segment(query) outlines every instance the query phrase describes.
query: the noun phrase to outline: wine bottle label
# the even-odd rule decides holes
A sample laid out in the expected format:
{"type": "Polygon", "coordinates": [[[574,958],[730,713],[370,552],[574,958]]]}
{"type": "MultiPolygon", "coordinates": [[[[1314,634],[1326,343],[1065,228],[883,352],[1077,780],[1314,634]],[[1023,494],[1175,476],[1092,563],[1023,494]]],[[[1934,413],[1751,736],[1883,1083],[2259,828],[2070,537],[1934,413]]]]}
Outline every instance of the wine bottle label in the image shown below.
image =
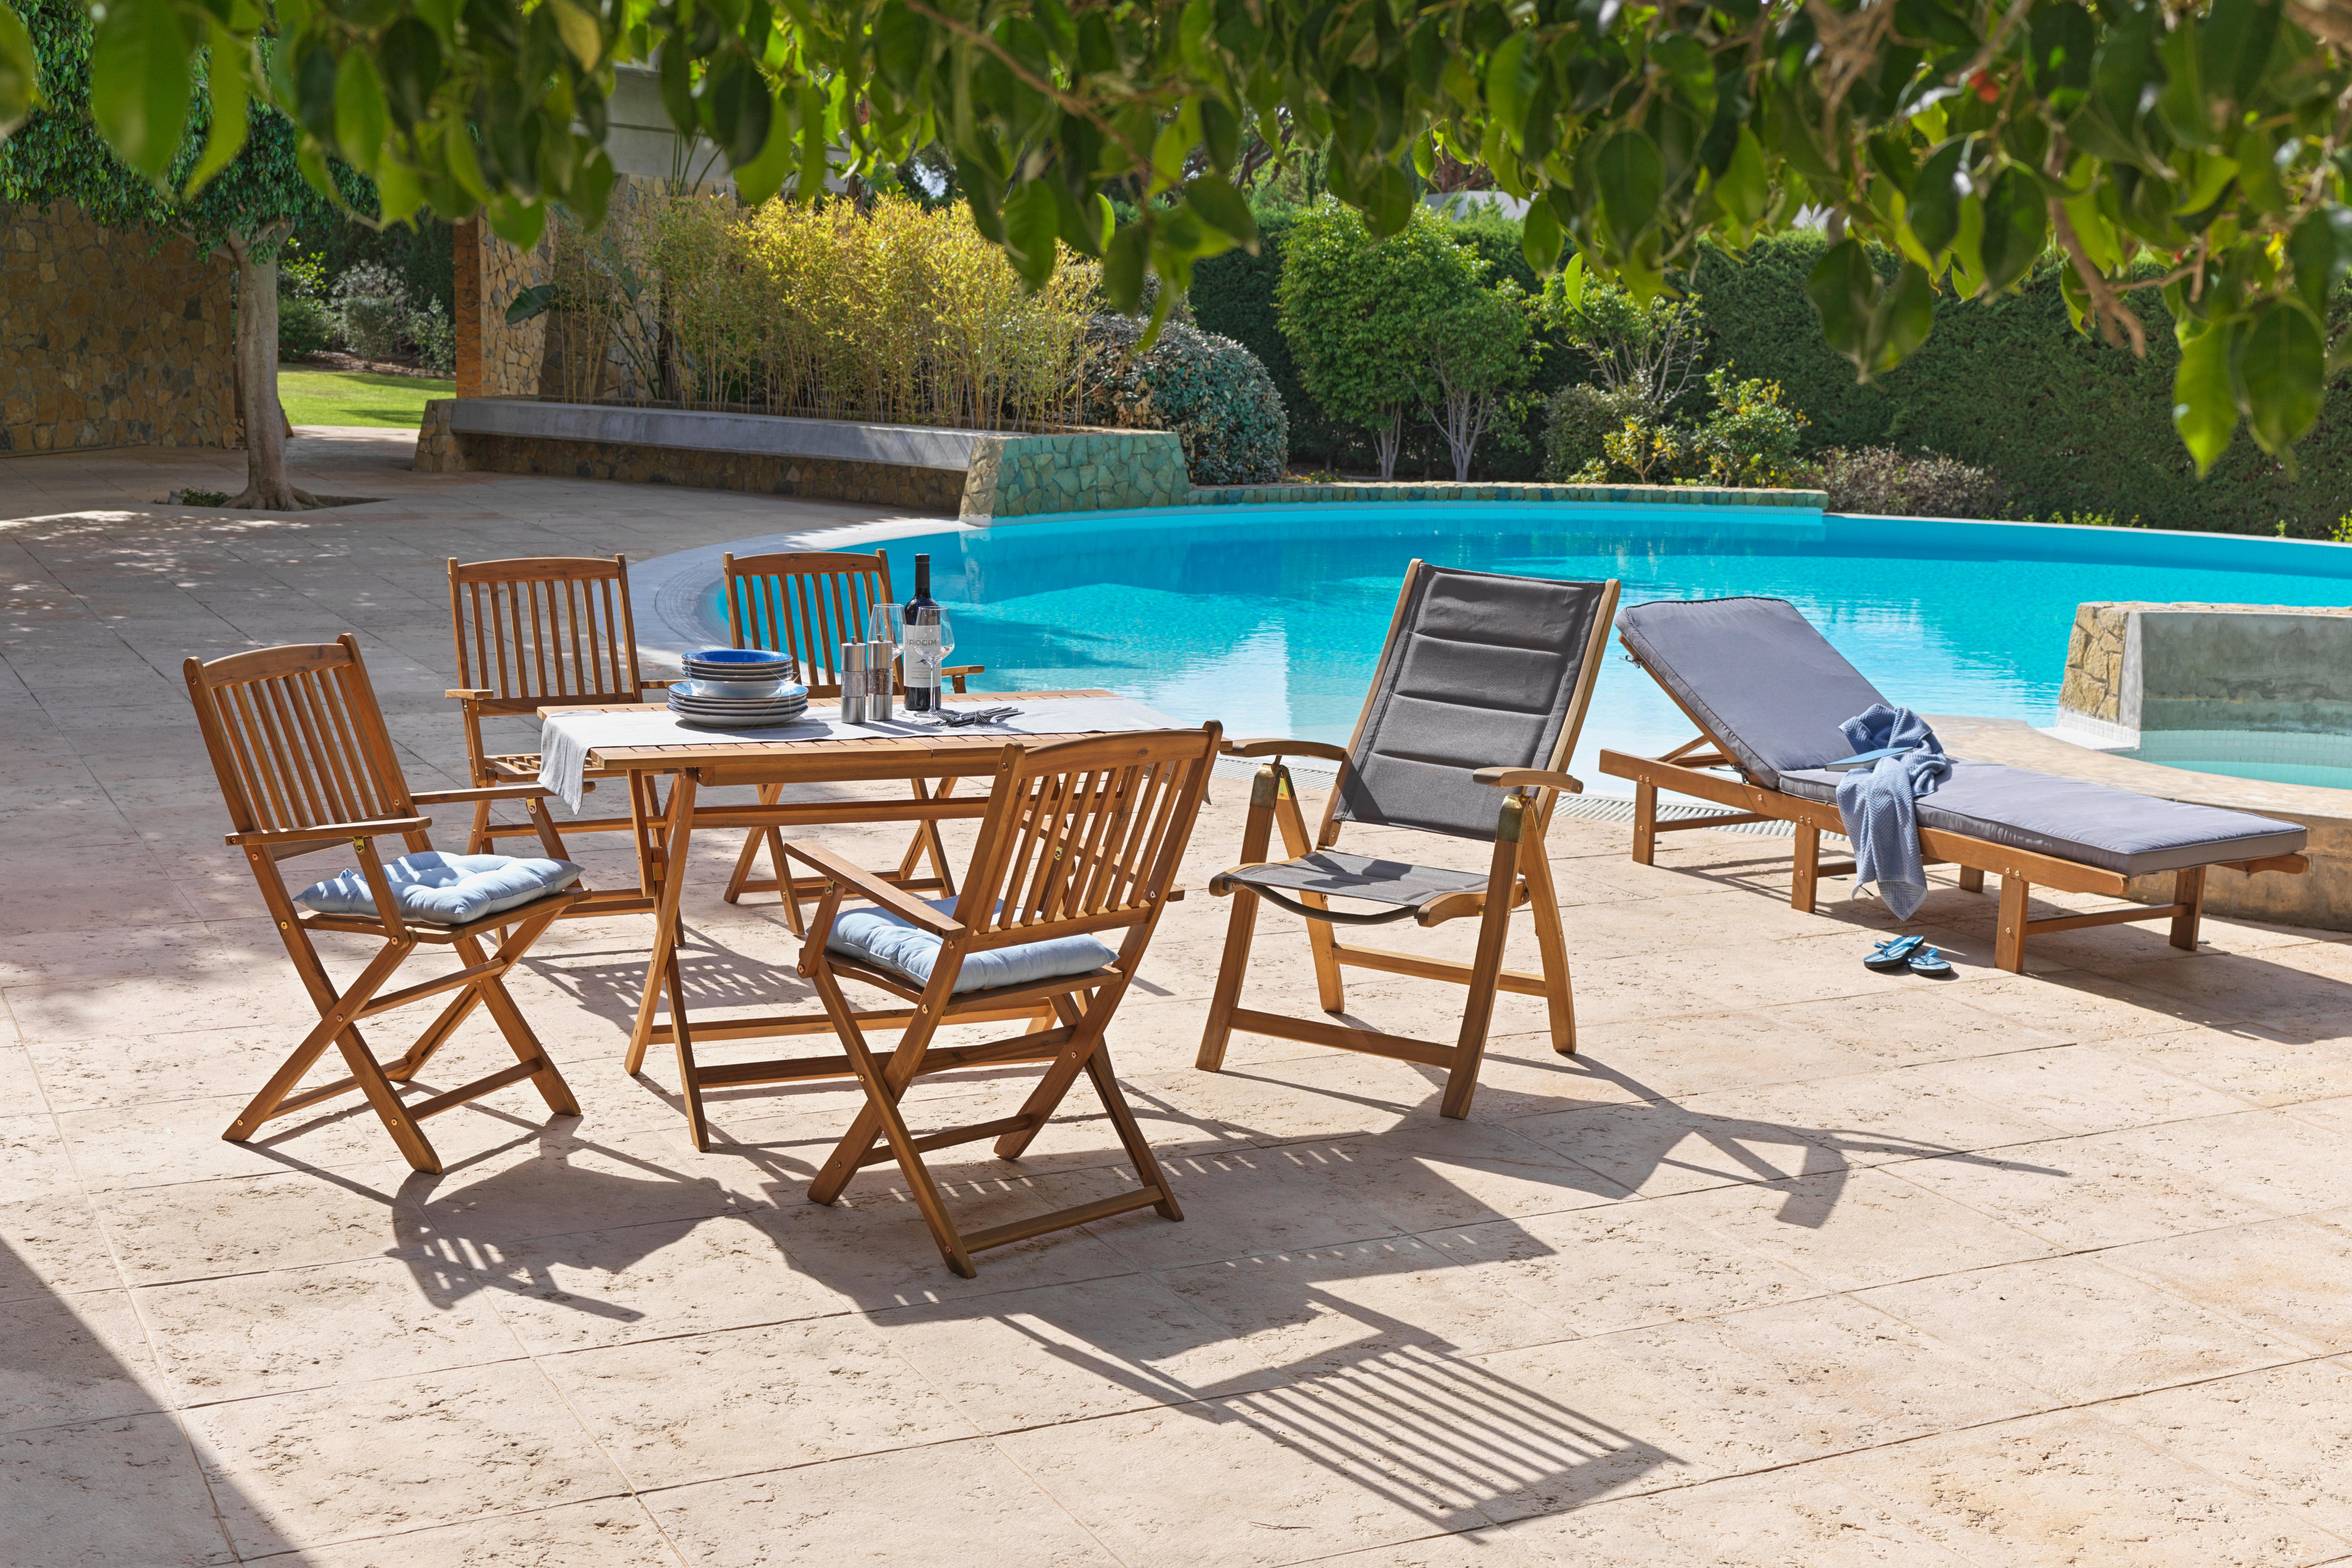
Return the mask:
{"type": "Polygon", "coordinates": [[[939,628],[935,626],[909,626],[905,628],[902,654],[905,683],[908,686],[936,687],[940,681],[940,671],[944,660],[939,628]]]}

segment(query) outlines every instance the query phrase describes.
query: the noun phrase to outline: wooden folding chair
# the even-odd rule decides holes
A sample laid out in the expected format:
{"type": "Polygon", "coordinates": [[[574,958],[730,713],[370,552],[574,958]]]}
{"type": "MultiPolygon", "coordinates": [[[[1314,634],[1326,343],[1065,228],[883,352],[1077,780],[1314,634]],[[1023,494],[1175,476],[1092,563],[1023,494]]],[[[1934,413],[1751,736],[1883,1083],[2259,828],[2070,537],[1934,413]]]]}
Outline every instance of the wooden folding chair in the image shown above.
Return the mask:
{"type": "Polygon", "coordinates": [[[859,1167],[895,1158],[949,1267],[970,1278],[972,1253],[1149,1205],[1171,1221],[1181,1212],[1117,1082],[1103,1037],[1172,891],[1173,879],[1212,771],[1220,731],[1213,723],[1201,730],[1107,735],[1029,749],[1006,745],[961,893],[949,914],[811,843],[792,841],[785,853],[811,868],[823,890],[800,956],[867,1100],[809,1190],[813,1201],[833,1204],[859,1167]],[[924,1152],[993,1137],[999,1158],[1018,1158],[1083,1072],[1090,1080],[1141,1185],[1139,1190],[967,1234],[958,1229],[924,1163],[924,1152]],[[902,1116],[906,1092],[919,1075],[1012,1061],[1048,1064],[1017,1114],[917,1136],[902,1116]],[[914,980],[834,936],[846,897],[860,897],[941,940],[927,982],[914,980]],[[990,954],[1034,961],[1035,945],[1075,937],[1119,941],[1109,963],[1051,978],[959,989],[967,965],[990,954]],[[1059,1023],[987,1044],[938,1047],[930,1042],[940,1026],[1048,1004],[1059,1023]],[[913,1008],[883,1015],[854,1012],[842,989],[845,979],[877,988],[913,1008]],[[860,1021],[903,1028],[897,1048],[878,1054],[867,1046],[860,1021]]]}
{"type": "MultiPolygon", "coordinates": [[[[722,584],[732,645],[787,653],[797,661],[812,700],[840,697],[839,650],[843,643],[877,637],[877,606],[895,602],[886,552],[868,554],[820,552],[787,552],[742,557],[722,554],[722,584]]],[[[803,900],[814,897],[821,884],[815,878],[787,880],[781,833],[770,827],[748,835],[722,897],[732,904],[747,892],[779,891],[793,934],[804,932],[803,900]],[[763,844],[775,874],[755,880],[753,874],[763,844]]],[[[900,889],[955,893],[952,873],[935,823],[920,823],[898,868],[883,876],[900,889]],[[933,874],[917,876],[927,858],[933,874]]],[[[969,678],[985,672],[984,665],[943,668],[954,691],[963,693],[969,678]]],[[[774,804],[782,786],[762,785],[758,792],[761,804],[774,804]]],[[[917,799],[932,799],[929,781],[910,781],[917,799]]],[[[938,795],[949,795],[955,781],[940,781],[938,795]]]]}
{"type": "MultiPolygon", "coordinates": [[[[446,693],[460,702],[472,783],[477,788],[538,780],[541,760],[539,752],[493,752],[485,736],[485,720],[534,717],[542,707],[637,704],[646,691],[666,689],[671,681],[642,677],[634,634],[625,556],[608,558],[541,557],[448,564],[452,630],[461,685],[446,693]]],[[[660,816],[652,781],[591,768],[585,774],[591,793],[599,779],[620,777],[648,795],[630,816],[566,820],[558,833],[638,832],[660,816]]],[[[494,821],[489,800],[477,803],[467,853],[494,853],[498,838],[538,833],[535,824],[494,821]]],[[[604,890],[583,901],[571,912],[589,916],[650,910],[656,902],[648,889],[604,890]]]]}
{"type": "Polygon", "coordinates": [[[265,1123],[357,1089],[363,1094],[413,1168],[437,1173],[442,1165],[419,1124],[425,1119],[528,1077],[555,1115],[578,1115],[578,1104],[504,985],[503,979],[552,921],[583,898],[568,889],[461,926],[438,927],[403,919],[373,839],[396,835],[411,852],[433,848],[419,806],[516,800],[530,813],[551,858],[562,855],[535,782],[416,794],[404,781],[353,637],[346,633],[333,644],[279,647],[184,666],[185,679],[234,827],[225,841],[243,849],[291,960],[321,1017],[223,1137],[246,1142],[265,1123]],[[516,1065],[417,1102],[403,1101],[398,1088],[420,1072],[478,1005],[486,1008],[518,1058],[516,1065]],[[279,861],[323,850],[355,853],[374,900],[376,916],[328,916],[296,907],[277,868],[279,861]],[[380,1064],[357,1028],[360,1021],[451,990],[457,993],[398,1062],[380,1064]],[[382,946],[348,989],[336,989],[312,943],[317,931],[374,937],[382,946]],[[383,988],[419,946],[450,947],[465,967],[392,992],[383,988]],[[341,1051],[351,1076],[299,1093],[294,1089],[331,1044],[341,1051]],[[494,954],[484,953],[482,937],[505,927],[494,954]]]}
{"type": "Polygon", "coordinates": [[[1239,866],[1211,879],[1211,893],[1236,898],[1197,1067],[1217,1071],[1234,1028],[1446,1068],[1441,1114],[1458,1120],[1469,1111],[1497,989],[1546,998],[1554,1049],[1575,1051],[1570,967],[1543,837],[1557,792],[1580,793],[1581,784],[1561,771],[1571,752],[1598,674],[1619,582],[1564,582],[1442,569],[1416,560],[1409,566],[1374,681],[1348,748],[1288,739],[1227,743],[1226,754],[1271,759],[1255,778],[1239,866]],[[1465,985],[1468,994],[1457,1038],[1451,1046],[1238,1006],[1260,900],[1306,918],[1322,1009],[1344,1010],[1343,965],[1465,985]],[[1339,826],[1348,822],[1410,828],[1494,846],[1483,875],[1336,852],[1339,826]],[[1472,963],[1339,942],[1331,928],[1412,921],[1425,928],[1475,915],[1482,921],[1472,963]],[[1310,844],[1285,757],[1315,757],[1339,764],[1319,830],[1310,844]],[[1501,967],[1510,912],[1533,906],[1541,973],[1501,967]],[[1278,826],[1289,859],[1268,863],[1269,840],[1278,826]],[[1380,906],[1368,913],[1333,910],[1333,898],[1380,906]]]}

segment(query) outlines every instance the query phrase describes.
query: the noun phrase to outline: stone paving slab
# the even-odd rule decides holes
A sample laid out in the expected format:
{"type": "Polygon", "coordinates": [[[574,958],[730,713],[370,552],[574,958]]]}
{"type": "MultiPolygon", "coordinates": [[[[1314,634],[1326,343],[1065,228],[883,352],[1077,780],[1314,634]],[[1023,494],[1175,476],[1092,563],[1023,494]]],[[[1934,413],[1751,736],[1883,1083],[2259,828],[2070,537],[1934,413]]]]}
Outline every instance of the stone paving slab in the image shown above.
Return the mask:
{"type": "MultiPolygon", "coordinates": [[[[368,1115],[329,1111],[237,1147],[217,1132],[303,1029],[308,1010],[225,830],[178,679],[179,658],[358,630],[415,782],[461,783],[442,588],[446,556],[665,552],[872,515],[854,509],[499,475],[413,475],[383,435],[298,440],[306,485],[384,501],[284,519],[151,506],[169,488],[235,488],[236,453],[108,452],[0,460],[0,1561],[35,1565],[265,1563],[343,1568],[798,1563],[1703,1568],[2284,1568],[2352,1559],[2352,951],[2329,934],[2217,920],[2195,955],[2128,927],[2042,938],[2023,977],[1991,969],[1991,900],[1938,883],[1919,923],[1960,967],[1948,984],[1866,973],[1855,961],[1885,911],[1833,898],[1812,918],[1788,910],[1786,843],[1694,832],[1635,868],[1621,826],[1562,821],[1551,841],[1578,985],[1583,1053],[1555,1057],[1535,999],[1504,997],[1473,1118],[1441,1120],[1430,1070],[1242,1037],[1219,1075],[1192,1068],[1225,907],[1199,893],[1171,910],[1111,1046],[1189,1217],[1129,1216],[985,1255],[977,1280],[948,1275],[887,1165],[820,1209],[804,1189],[856,1103],[839,1083],[713,1094],[714,1152],[692,1150],[667,1063],[633,1080],[618,1066],[646,942],[639,918],[561,925],[513,987],[586,1111],[554,1122],[520,1086],[434,1121],[446,1173],[412,1173],[368,1115]]],[[[731,845],[697,845],[685,982],[702,1007],[805,1003],[776,906],[718,900],[731,845]]],[[[985,1224],[1123,1187],[1102,1123],[1071,1115],[1015,1165],[963,1149],[937,1166],[960,1212],[985,1224]]],[[[1452,995],[1387,975],[1349,985],[1350,1017],[1442,1037],[1452,995]]],[[[919,1126],[1005,1113],[1026,1080],[982,1069],[925,1084],[919,1126]]],[[[1312,972],[1288,923],[1267,917],[1249,994],[1308,1006],[1312,972]]],[[[1197,889],[1237,844],[1244,790],[1219,784],[1184,873],[1197,889]]],[[[446,1058],[450,1082],[504,1056],[478,1025],[446,1058]]],[[[898,829],[825,832],[853,857],[895,854],[898,829]]],[[[629,875],[618,843],[583,847],[593,878],[629,875]]]]}

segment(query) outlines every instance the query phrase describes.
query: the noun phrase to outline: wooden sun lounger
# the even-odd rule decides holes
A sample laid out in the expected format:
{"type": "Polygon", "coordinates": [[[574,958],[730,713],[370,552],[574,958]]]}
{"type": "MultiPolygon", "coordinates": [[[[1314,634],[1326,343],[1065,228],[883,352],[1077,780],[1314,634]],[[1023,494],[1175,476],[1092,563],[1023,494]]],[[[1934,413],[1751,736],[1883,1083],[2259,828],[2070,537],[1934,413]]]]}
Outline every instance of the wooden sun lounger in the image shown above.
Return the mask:
{"type": "MultiPolygon", "coordinates": [[[[1679,672],[1661,673],[1620,619],[1621,641],[1633,660],[1652,675],[1699,732],[1696,738],[1655,758],[1601,750],[1600,772],[1634,784],[1633,860],[1653,865],[1658,834],[1769,820],[1787,821],[1795,826],[1790,904],[1800,911],[1813,912],[1821,877],[1852,873],[1853,861],[1822,862],[1821,834],[1843,835],[1843,822],[1834,800],[1815,800],[1761,781],[1759,769],[1730,742],[1724,720],[1703,715],[1679,672]],[[1657,815],[1661,789],[1731,808],[1725,812],[1663,822],[1657,815]]],[[[2265,853],[2172,867],[2172,897],[2168,902],[2032,919],[2028,910],[2033,887],[2127,899],[2133,874],[1924,823],[1917,829],[1926,863],[1957,865],[1961,889],[1981,892],[1987,872],[2002,879],[1994,963],[2005,972],[2022,973],[2026,941],[2033,935],[2114,923],[2168,920],[2170,945],[2189,951],[2197,945],[2206,873],[2215,865],[2248,873],[2270,871],[2301,874],[2309,863],[2300,852],[2265,853]]],[[[1811,656],[1829,654],[1860,687],[1830,694],[1830,706],[1867,707],[1857,696],[1883,700],[1823,643],[1811,656]]],[[[2291,824],[2269,823],[2279,834],[2300,844],[2300,830],[2291,824]]],[[[2262,821],[2213,808],[2182,807],[2239,821],[2262,821]]],[[[1778,607],[1790,617],[1797,613],[1783,601],[1746,601],[1778,607]]],[[[2148,798],[2105,791],[2136,802],[2148,798]]],[[[1630,608],[1628,616],[1657,606],[1630,608]]]]}

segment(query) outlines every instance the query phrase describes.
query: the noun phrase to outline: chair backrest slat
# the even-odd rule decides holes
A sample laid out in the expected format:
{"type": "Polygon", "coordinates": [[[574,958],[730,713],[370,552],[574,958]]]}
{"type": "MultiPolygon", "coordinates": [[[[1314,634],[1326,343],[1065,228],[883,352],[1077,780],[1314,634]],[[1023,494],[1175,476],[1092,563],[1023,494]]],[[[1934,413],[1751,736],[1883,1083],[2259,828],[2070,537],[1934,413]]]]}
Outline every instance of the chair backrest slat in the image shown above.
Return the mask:
{"type": "Polygon", "coordinates": [[[249,832],[413,816],[415,808],[353,638],[349,633],[333,644],[292,646],[257,650],[205,663],[190,658],[183,672],[236,830],[249,832]]]}
{"type": "Polygon", "coordinates": [[[1328,807],[1322,841],[1328,845],[1334,824],[1348,821],[1407,827],[1487,842],[1494,837],[1500,797],[1470,776],[1485,766],[1561,769],[1572,750],[1598,674],[1620,586],[1617,581],[1565,581],[1441,568],[1415,560],[1407,572],[1388,639],[1349,747],[1349,766],[1328,807]]]}
{"type": "Polygon", "coordinates": [[[1049,941],[1065,931],[1096,931],[1145,923],[1163,902],[1206,788],[1221,731],[1214,723],[1197,731],[1165,731],[1095,737],[1031,749],[1008,745],[955,918],[980,932],[1016,934],[1021,941],[1049,941]]]}
{"type": "Polygon", "coordinates": [[[634,703],[642,700],[642,680],[628,607],[625,559],[545,557],[473,563],[448,562],[452,628],[461,688],[492,691],[487,711],[523,714],[550,704],[634,703]]]}
{"type": "Polygon", "coordinates": [[[740,557],[722,556],[722,583],[732,646],[780,651],[794,658],[813,698],[839,694],[838,648],[845,642],[868,639],[877,622],[876,606],[893,601],[887,553],[800,552],[740,557]]]}

